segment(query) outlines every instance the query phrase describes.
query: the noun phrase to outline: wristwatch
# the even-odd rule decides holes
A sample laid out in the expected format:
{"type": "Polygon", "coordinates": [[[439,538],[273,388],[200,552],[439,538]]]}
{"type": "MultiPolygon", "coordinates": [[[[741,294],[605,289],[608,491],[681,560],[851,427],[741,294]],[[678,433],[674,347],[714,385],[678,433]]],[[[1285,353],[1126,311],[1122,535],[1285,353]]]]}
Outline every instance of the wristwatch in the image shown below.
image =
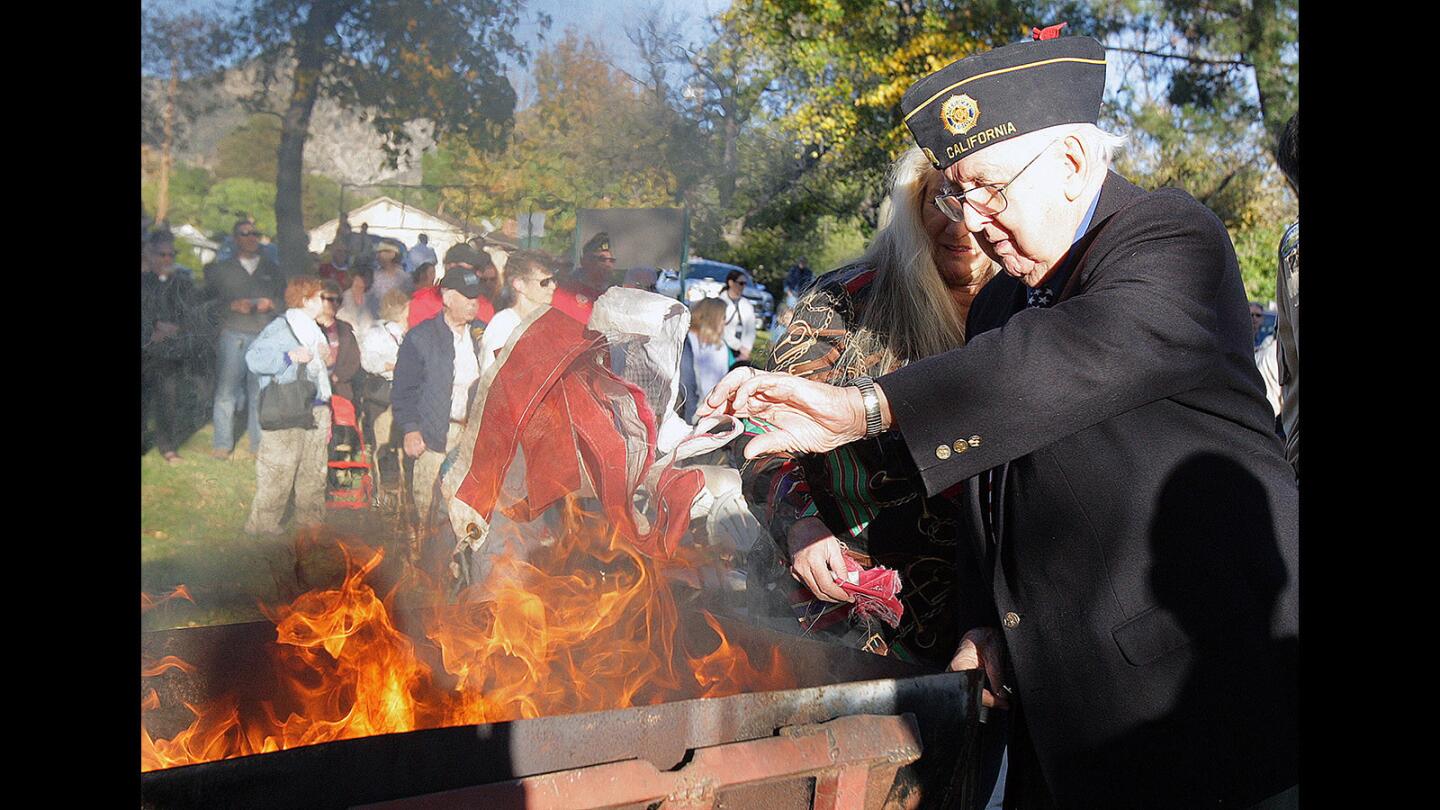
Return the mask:
{"type": "Polygon", "coordinates": [[[867,376],[860,376],[851,381],[850,385],[859,388],[865,410],[865,438],[873,437],[882,433],[882,421],[881,417],[879,399],[873,379],[867,376]]]}

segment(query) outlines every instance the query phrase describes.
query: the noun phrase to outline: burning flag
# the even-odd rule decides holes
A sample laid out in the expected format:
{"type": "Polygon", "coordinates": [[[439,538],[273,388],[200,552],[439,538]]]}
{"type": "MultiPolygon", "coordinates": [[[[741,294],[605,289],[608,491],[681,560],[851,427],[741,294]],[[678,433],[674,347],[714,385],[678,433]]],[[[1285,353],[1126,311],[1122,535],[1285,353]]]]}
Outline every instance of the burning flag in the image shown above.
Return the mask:
{"type": "MultiPolygon", "coordinates": [[[[739,495],[739,474],[680,468],[676,462],[718,446],[709,440],[677,449],[688,428],[674,411],[681,347],[690,322],[688,308],[673,299],[636,289],[611,288],[590,305],[580,296],[561,298],[523,323],[482,379],[459,450],[440,486],[457,542],[457,556],[473,559],[477,581],[488,568],[481,553],[498,519],[532,525],[569,495],[594,499],[620,537],[648,556],[673,557],[693,518],[704,518],[712,539],[726,532],[736,546],[748,546],[760,532],[739,495]]],[[[739,434],[731,429],[718,444],[739,434]]]]}

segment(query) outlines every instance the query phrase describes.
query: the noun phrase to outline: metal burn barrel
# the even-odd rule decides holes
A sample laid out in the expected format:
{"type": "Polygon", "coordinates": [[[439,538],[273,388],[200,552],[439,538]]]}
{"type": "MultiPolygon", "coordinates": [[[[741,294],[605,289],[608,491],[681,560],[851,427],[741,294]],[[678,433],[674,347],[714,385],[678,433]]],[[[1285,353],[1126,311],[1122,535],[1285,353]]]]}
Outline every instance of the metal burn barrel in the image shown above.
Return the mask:
{"type": "MultiPolygon", "coordinates": [[[[980,684],[975,673],[933,673],[892,659],[765,629],[735,619],[716,617],[730,642],[761,658],[779,644],[800,688],[678,701],[647,706],[365,737],[142,773],[142,807],[224,807],[313,808],[373,806],[398,808],[521,807],[578,808],[599,807],[848,808],[970,806],[980,684]]],[[[193,671],[172,670],[143,680],[142,690],[155,689],[166,707],[200,702],[223,691],[260,697],[275,692],[265,650],[276,638],[273,624],[254,623],[153,632],[145,635],[141,650],[152,662],[170,654],[195,665],[193,671]]],[[[151,724],[183,723],[184,718],[155,710],[151,724]]]]}

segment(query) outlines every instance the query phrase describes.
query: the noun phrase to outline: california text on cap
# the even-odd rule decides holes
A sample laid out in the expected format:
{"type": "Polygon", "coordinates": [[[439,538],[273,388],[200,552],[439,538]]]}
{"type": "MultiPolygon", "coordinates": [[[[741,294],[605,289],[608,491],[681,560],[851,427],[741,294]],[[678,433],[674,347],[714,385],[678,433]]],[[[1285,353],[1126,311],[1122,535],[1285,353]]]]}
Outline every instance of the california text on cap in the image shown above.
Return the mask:
{"type": "Polygon", "coordinates": [[[1061,124],[1097,123],[1105,81],[1105,52],[1103,46],[1091,37],[1067,36],[1013,44],[959,60],[919,80],[906,91],[900,104],[906,125],[932,164],[942,170],[983,148],[1032,132],[1061,124]]]}

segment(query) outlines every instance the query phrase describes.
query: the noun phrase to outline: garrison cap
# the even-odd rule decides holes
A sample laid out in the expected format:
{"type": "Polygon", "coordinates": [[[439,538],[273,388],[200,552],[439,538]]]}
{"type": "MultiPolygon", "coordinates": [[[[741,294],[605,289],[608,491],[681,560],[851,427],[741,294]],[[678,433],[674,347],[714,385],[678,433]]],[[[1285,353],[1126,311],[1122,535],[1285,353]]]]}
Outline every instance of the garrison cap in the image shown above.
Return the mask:
{"type": "Polygon", "coordinates": [[[931,163],[941,170],[986,147],[1032,132],[1061,124],[1097,123],[1106,74],[1104,46],[1087,36],[1054,37],[1009,45],[956,61],[914,83],[900,101],[905,123],[931,163]]]}
{"type": "Polygon", "coordinates": [[[597,254],[601,252],[607,252],[611,251],[610,236],[605,232],[599,232],[583,245],[582,254],[597,254]]]}

